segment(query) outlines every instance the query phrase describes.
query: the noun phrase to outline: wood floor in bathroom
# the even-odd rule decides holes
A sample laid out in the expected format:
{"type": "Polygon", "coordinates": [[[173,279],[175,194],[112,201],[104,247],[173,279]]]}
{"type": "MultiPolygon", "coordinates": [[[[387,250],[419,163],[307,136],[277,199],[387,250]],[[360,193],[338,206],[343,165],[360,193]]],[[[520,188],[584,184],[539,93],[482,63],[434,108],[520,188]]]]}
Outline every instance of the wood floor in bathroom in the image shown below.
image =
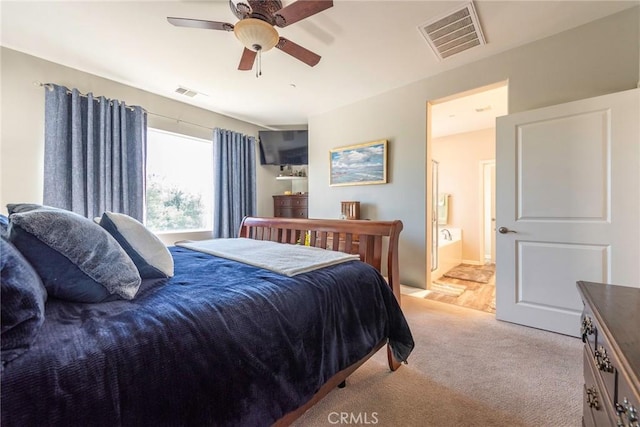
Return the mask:
{"type": "Polygon", "coordinates": [[[453,289],[464,289],[460,294],[456,296],[457,292],[437,292],[438,287],[432,287],[431,291],[424,298],[471,308],[491,313],[495,313],[495,273],[486,284],[477,282],[446,277],[442,276],[435,281],[442,285],[445,290],[448,284],[453,289]]]}

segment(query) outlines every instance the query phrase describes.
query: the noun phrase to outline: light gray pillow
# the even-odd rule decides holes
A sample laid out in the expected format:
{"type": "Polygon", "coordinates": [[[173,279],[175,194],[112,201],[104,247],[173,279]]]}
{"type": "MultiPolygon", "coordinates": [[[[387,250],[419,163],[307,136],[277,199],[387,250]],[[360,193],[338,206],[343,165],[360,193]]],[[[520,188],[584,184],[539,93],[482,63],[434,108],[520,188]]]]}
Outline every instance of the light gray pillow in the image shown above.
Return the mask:
{"type": "Polygon", "coordinates": [[[99,224],[113,236],[127,253],[133,261],[137,268],[142,278],[163,278],[172,277],[174,273],[174,265],[172,256],[165,245],[161,242],[157,236],[150,231],[141,223],[128,215],[106,211],[100,219],[99,224]]]}

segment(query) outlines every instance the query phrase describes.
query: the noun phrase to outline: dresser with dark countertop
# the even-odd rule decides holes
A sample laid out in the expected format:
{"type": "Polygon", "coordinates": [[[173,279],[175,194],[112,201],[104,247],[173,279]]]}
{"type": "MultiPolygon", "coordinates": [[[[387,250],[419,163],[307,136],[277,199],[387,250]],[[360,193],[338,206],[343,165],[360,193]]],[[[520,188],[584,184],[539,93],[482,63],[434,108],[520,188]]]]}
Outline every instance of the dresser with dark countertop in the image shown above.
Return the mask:
{"type": "Polygon", "coordinates": [[[577,286],[584,303],[581,329],[582,339],[584,343],[583,361],[584,365],[583,410],[583,426],[594,426],[640,427],[640,289],[629,287],[579,281],[577,286]]]}

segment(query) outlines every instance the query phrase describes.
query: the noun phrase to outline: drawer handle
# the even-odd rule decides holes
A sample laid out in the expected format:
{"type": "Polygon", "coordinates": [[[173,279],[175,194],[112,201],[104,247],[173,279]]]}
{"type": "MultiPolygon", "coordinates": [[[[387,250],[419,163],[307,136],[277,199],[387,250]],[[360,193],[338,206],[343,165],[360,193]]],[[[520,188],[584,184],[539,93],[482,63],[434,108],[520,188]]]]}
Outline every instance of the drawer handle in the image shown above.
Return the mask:
{"type": "Polygon", "coordinates": [[[587,393],[587,397],[586,402],[588,406],[597,410],[601,409],[600,408],[598,400],[598,395],[595,386],[593,387],[588,387],[586,393],[587,393]]]}
{"type": "Polygon", "coordinates": [[[582,320],[581,330],[582,340],[583,344],[587,341],[587,337],[590,335],[594,334],[595,329],[594,328],[591,317],[587,316],[585,316],[582,320]]]}
{"type": "Polygon", "coordinates": [[[615,404],[616,414],[616,425],[619,427],[640,427],[639,420],[638,411],[634,406],[630,404],[627,398],[624,398],[622,404],[617,403],[615,404]]]}
{"type": "Polygon", "coordinates": [[[604,372],[613,373],[614,369],[607,354],[606,349],[602,346],[598,346],[597,350],[595,351],[594,358],[595,363],[599,370],[604,372]]]}

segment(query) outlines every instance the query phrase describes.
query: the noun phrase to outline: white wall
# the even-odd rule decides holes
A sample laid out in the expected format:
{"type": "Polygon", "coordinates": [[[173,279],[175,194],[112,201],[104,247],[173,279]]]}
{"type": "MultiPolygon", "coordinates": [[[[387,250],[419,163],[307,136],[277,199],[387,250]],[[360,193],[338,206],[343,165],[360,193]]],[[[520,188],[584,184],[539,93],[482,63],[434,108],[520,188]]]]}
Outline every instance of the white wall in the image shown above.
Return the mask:
{"type": "MultiPolygon", "coordinates": [[[[71,68],[47,61],[3,47],[0,51],[1,59],[0,87],[1,91],[0,174],[0,212],[6,213],[6,203],[25,202],[42,203],[43,191],[44,135],[44,88],[36,86],[32,82],[50,82],[78,89],[83,93],[91,92],[95,94],[121,100],[130,105],[140,105],[151,113],[182,120],[181,122],[148,114],[148,126],[208,140],[212,140],[212,130],[184,123],[191,122],[211,128],[218,127],[239,132],[256,137],[261,127],[166,98],[71,68]]],[[[258,156],[257,174],[258,196],[258,216],[269,216],[273,214],[272,194],[282,194],[282,184],[275,180],[280,168],[274,166],[260,166],[258,156]]]]}
{"type": "Polygon", "coordinates": [[[462,229],[462,258],[465,262],[484,263],[484,254],[481,249],[482,227],[482,186],[480,162],[486,160],[495,160],[495,127],[478,131],[455,134],[432,139],[432,159],[439,161],[439,193],[450,193],[448,223],[446,227],[458,228],[462,229]]]}
{"type": "Polygon", "coordinates": [[[639,40],[639,8],[634,8],[574,29],[414,83],[360,102],[310,117],[309,212],[312,217],[337,218],[341,200],[360,200],[365,208],[363,217],[380,220],[401,219],[405,225],[400,237],[400,272],[402,284],[425,288],[430,231],[426,226],[429,216],[425,210],[431,187],[426,185],[431,166],[426,162],[428,148],[426,143],[427,121],[427,102],[479,87],[509,80],[509,111],[517,112],[634,88],[640,75],[639,40]],[[378,139],[389,139],[389,183],[384,185],[329,187],[329,149],[378,139]]]}

